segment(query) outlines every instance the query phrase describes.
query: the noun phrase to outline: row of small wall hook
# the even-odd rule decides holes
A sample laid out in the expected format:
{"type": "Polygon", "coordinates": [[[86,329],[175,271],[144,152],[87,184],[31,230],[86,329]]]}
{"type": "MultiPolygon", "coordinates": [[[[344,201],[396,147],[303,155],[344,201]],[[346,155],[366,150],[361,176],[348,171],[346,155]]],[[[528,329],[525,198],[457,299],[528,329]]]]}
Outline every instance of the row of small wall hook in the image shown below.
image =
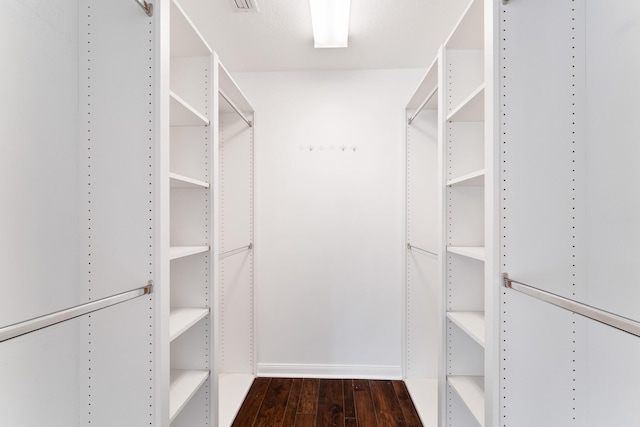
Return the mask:
{"type": "Polygon", "coordinates": [[[355,145],[351,146],[342,145],[338,146],[331,145],[327,147],[322,145],[316,146],[312,145],[306,146],[300,145],[299,148],[300,151],[307,151],[311,152],[316,151],[324,151],[326,148],[328,151],[332,151],[336,150],[344,152],[352,151],[354,152],[359,148],[355,145]]]}

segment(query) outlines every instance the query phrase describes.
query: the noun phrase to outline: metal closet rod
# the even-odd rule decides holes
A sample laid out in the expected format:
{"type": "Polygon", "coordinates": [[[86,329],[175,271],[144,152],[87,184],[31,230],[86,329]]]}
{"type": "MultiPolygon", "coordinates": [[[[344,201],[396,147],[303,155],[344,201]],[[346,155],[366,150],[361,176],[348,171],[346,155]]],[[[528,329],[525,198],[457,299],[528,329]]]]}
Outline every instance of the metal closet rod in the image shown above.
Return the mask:
{"type": "Polygon", "coordinates": [[[252,122],[246,118],[246,117],[243,113],[231,100],[222,90],[218,90],[219,93],[226,101],[239,116],[246,122],[249,127],[252,127],[252,122]]]}
{"type": "Polygon", "coordinates": [[[518,281],[509,278],[508,273],[503,273],[503,285],[508,288],[515,290],[559,307],[617,329],[635,336],[640,337],[640,322],[588,305],[545,291],[539,289],[518,281]]]}
{"type": "Polygon", "coordinates": [[[414,246],[413,246],[409,243],[407,243],[407,246],[408,250],[415,250],[426,253],[431,255],[438,256],[438,254],[434,252],[430,251],[414,246]]]}
{"type": "Polygon", "coordinates": [[[148,1],[142,0],[135,0],[138,5],[142,8],[149,17],[153,16],[153,4],[146,2],[148,1]]]}
{"type": "Polygon", "coordinates": [[[153,288],[153,283],[150,279],[147,286],[114,295],[65,309],[0,328],[0,343],[38,330],[112,306],[151,293],[153,288]]]}
{"type": "Polygon", "coordinates": [[[426,105],[437,92],[438,91],[438,87],[436,86],[429,94],[427,97],[419,107],[412,117],[408,120],[408,124],[411,125],[414,119],[416,118],[426,105]]]}
{"type": "Polygon", "coordinates": [[[219,254],[218,259],[220,260],[233,255],[249,250],[253,250],[253,245],[251,242],[249,245],[238,248],[219,254]]]}

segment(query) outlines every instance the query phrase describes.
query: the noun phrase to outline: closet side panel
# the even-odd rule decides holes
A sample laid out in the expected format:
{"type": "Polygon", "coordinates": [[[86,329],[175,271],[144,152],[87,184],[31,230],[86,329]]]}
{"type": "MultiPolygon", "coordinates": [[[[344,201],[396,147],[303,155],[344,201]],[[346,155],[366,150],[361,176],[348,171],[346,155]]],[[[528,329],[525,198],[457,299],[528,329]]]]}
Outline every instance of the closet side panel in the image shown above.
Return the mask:
{"type": "MultiPolygon", "coordinates": [[[[534,1],[512,1],[500,7],[499,149],[500,153],[500,269],[513,279],[571,299],[583,299],[586,293],[585,276],[587,266],[585,255],[585,119],[582,108],[584,100],[584,2],[569,0],[538,0],[534,1]]],[[[584,425],[585,323],[578,316],[525,295],[505,289],[501,292],[500,311],[500,421],[503,427],[584,425]]]]}
{"type": "MultiPolygon", "coordinates": [[[[219,171],[220,229],[219,242],[221,254],[247,246],[253,242],[253,130],[234,113],[225,113],[220,115],[219,122],[220,149],[219,160],[219,171]]],[[[219,323],[220,345],[220,373],[243,373],[252,374],[254,370],[254,338],[253,321],[254,317],[253,250],[248,250],[224,258],[219,261],[219,301],[220,319],[219,323]]]]}
{"type": "MultiPolygon", "coordinates": [[[[78,304],[78,132],[78,2],[71,0],[55,0],[44,2],[10,0],[3,2],[0,17],[0,193],[0,327],[78,304]]],[[[50,425],[51,419],[64,426],[78,426],[78,322],[68,323],[0,344],[0,424],[17,427],[50,425]]]]}
{"type": "MultiPolygon", "coordinates": [[[[156,178],[155,137],[154,22],[134,1],[116,2],[81,0],[80,5],[80,190],[81,197],[80,220],[80,295],[85,302],[143,286],[155,276],[156,178]]],[[[81,425],[104,426],[138,426],[155,424],[155,326],[154,293],[83,319],[81,330],[80,369],[81,425]]]]}
{"type": "MultiPolygon", "coordinates": [[[[618,1],[615,6],[595,0],[588,0],[586,4],[586,25],[587,155],[587,217],[589,233],[587,258],[589,267],[587,279],[588,287],[587,303],[631,319],[640,320],[640,272],[637,268],[637,261],[640,257],[640,199],[638,195],[640,147],[640,131],[638,127],[640,90],[640,57],[637,53],[640,42],[640,7],[636,1],[628,0],[618,1]]],[[[589,426],[613,425],[625,426],[640,425],[640,409],[637,404],[637,397],[640,393],[640,339],[594,322],[588,322],[588,384],[587,417],[589,426]]]]}
{"type": "Polygon", "coordinates": [[[410,379],[417,378],[437,378],[438,370],[438,357],[440,346],[441,308],[441,299],[440,270],[438,256],[441,246],[439,205],[438,200],[439,183],[438,176],[438,110],[423,110],[407,128],[407,171],[406,196],[407,206],[406,229],[407,243],[418,249],[407,250],[406,261],[407,265],[406,280],[406,377],[410,379]]]}

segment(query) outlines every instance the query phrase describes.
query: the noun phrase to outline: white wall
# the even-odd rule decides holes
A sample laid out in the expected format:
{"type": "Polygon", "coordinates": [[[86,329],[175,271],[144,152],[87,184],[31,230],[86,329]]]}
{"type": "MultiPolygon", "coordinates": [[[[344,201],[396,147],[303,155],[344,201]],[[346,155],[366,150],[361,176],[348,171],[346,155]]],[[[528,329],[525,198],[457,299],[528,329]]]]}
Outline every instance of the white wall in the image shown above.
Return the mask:
{"type": "Polygon", "coordinates": [[[400,376],[402,324],[403,252],[403,109],[422,75],[422,70],[360,71],[267,73],[247,73],[234,76],[256,110],[256,263],[258,372],[271,375],[400,376]]]}

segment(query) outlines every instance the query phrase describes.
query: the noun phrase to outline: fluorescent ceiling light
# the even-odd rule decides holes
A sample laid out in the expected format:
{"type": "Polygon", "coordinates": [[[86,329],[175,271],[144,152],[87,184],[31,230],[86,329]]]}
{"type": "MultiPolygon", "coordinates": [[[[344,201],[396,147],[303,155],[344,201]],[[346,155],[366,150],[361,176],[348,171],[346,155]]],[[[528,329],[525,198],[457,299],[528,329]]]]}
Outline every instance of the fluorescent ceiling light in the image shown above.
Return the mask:
{"type": "Polygon", "coordinates": [[[348,41],[348,33],[350,14],[350,0],[310,0],[313,31],[314,35],[314,48],[338,48],[347,47],[348,41]]]}

